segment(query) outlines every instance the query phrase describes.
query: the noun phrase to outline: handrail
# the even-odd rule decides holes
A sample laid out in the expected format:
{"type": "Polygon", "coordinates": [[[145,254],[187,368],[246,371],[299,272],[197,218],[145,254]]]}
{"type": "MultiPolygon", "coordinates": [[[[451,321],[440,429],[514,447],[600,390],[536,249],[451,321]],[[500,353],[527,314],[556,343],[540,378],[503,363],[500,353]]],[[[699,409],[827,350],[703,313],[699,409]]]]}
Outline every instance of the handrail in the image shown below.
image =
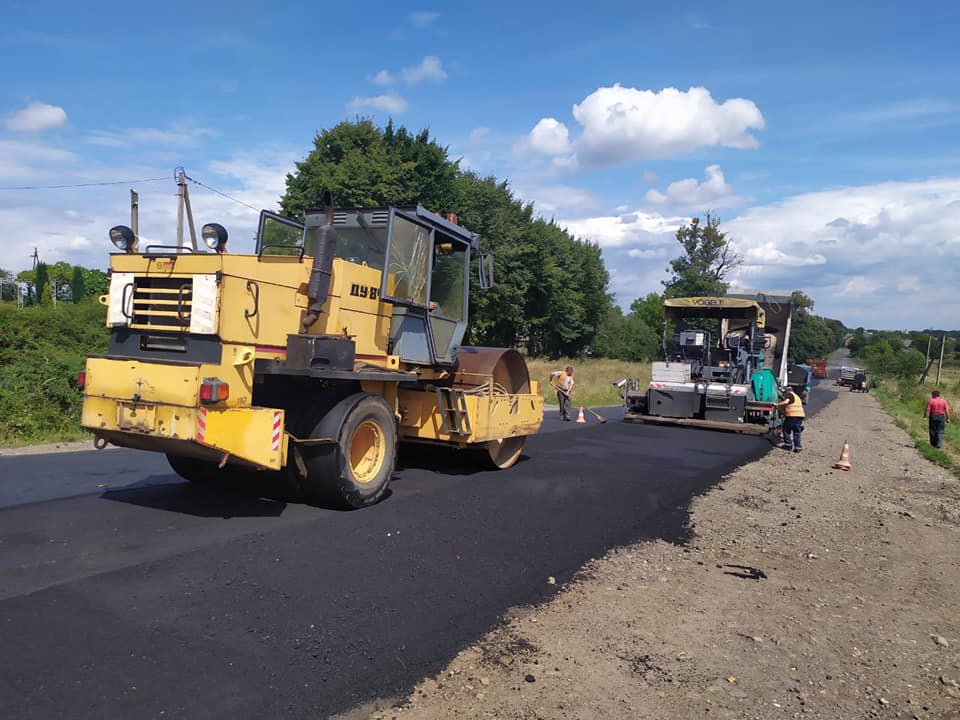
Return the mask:
{"type": "Polygon", "coordinates": [[[259,308],[259,301],[260,291],[259,284],[254,280],[247,280],[246,285],[247,292],[252,292],[253,296],[254,306],[253,310],[245,309],[244,312],[244,318],[249,319],[254,317],[258,314],[259,308]]]}

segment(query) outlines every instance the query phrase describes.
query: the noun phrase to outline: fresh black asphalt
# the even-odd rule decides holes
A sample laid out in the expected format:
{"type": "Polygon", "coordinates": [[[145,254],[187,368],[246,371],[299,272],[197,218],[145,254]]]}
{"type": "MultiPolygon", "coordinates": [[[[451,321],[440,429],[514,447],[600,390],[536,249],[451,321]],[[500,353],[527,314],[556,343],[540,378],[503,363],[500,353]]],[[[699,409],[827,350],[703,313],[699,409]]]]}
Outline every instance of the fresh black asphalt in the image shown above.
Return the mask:
{"type": "MultiPolygon", "coordinates": [[[[422,453],[406,459],[385,502],[361,511],[339,512],[179,483],[160,455],[120,450],[0,458],[0,718],[210,718],[325,717],[372,698],[396,695],[444,666],[455,653],[496,625],[510,607],[543,600],[570,578],[584,562],[611,547],[646,538],[685,540],[688,502],[734,468],[770,450],[769,440],[729,433],[622,423],[618,409],[604,409],[607,425],[564,423],[548,412],[543,433],[530,439],[520,463],[506,472],[478,471],[447,454],[436,464],[422,453]]],[[[828,393],[813,392],[810,409],[823,404],[828,393]]]]}

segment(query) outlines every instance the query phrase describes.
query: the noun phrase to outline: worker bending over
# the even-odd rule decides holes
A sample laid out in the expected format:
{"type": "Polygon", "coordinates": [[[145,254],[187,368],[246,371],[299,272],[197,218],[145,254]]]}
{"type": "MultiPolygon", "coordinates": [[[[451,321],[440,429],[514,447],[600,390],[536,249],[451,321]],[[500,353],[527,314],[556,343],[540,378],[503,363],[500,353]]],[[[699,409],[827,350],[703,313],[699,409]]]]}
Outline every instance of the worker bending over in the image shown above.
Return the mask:
{"type": "Polygon", "coordinates": [[[557,391],[561,419],[565,421],[571,420],[570,414],[571,402],[571,397],[575,383],[574,378],[574,369],[572,365],[567,365],[564,370],[559,370],[553,371],[550,375],[550,380],[551,384],[557,391]]]}
{"type": "Polygon", "coordinates": [[[802,451],[801,436],[805,414],[802,399],[792,388],[787,388],[784,395],[784,399],[776,404],[784,408],[784,419],[782,427],[783,443],[783,448],[798,453],[802,451]]]}

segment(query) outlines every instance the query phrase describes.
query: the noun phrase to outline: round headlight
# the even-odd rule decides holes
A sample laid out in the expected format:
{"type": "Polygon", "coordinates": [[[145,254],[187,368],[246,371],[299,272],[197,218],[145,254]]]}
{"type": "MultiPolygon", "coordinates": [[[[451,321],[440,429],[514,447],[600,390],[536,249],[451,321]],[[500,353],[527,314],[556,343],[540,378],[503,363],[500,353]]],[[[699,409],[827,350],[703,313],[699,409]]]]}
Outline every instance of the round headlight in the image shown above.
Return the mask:
{"type": "Polygon", "coordinates": [[[125,252],[131,252],[136,242],[136,237],[132,229],[126,226],[119,225],[109,229],[109,236],[112,243],[119,249],[125,252]]]}
{"type": "Polygon", "coordinates": [[[227,230],[221,225],[217,223],[209,223],[202,226],[201,234],[204,242],[209,248],[218,252],[223,252],[228,238],[227,230]]]}

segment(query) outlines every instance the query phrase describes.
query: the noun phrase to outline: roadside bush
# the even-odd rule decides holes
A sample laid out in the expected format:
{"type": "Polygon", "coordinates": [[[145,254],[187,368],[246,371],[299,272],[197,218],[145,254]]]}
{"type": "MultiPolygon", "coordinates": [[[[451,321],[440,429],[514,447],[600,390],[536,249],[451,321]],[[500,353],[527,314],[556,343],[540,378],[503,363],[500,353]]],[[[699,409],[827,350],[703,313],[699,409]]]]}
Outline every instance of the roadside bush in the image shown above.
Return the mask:
{"type": "Polygon", "coordinates": [[[104,326],[105,308],[92,299],[76,304],[61,303],[56,306],[36,306],[19,309],[12,306],[0,306],[0,444],[17,444],[69,437],[80,436],[81,393],[76,386],[76,374],[82,369],[86,355],[106,351],[108,336],[104,326]]]}

